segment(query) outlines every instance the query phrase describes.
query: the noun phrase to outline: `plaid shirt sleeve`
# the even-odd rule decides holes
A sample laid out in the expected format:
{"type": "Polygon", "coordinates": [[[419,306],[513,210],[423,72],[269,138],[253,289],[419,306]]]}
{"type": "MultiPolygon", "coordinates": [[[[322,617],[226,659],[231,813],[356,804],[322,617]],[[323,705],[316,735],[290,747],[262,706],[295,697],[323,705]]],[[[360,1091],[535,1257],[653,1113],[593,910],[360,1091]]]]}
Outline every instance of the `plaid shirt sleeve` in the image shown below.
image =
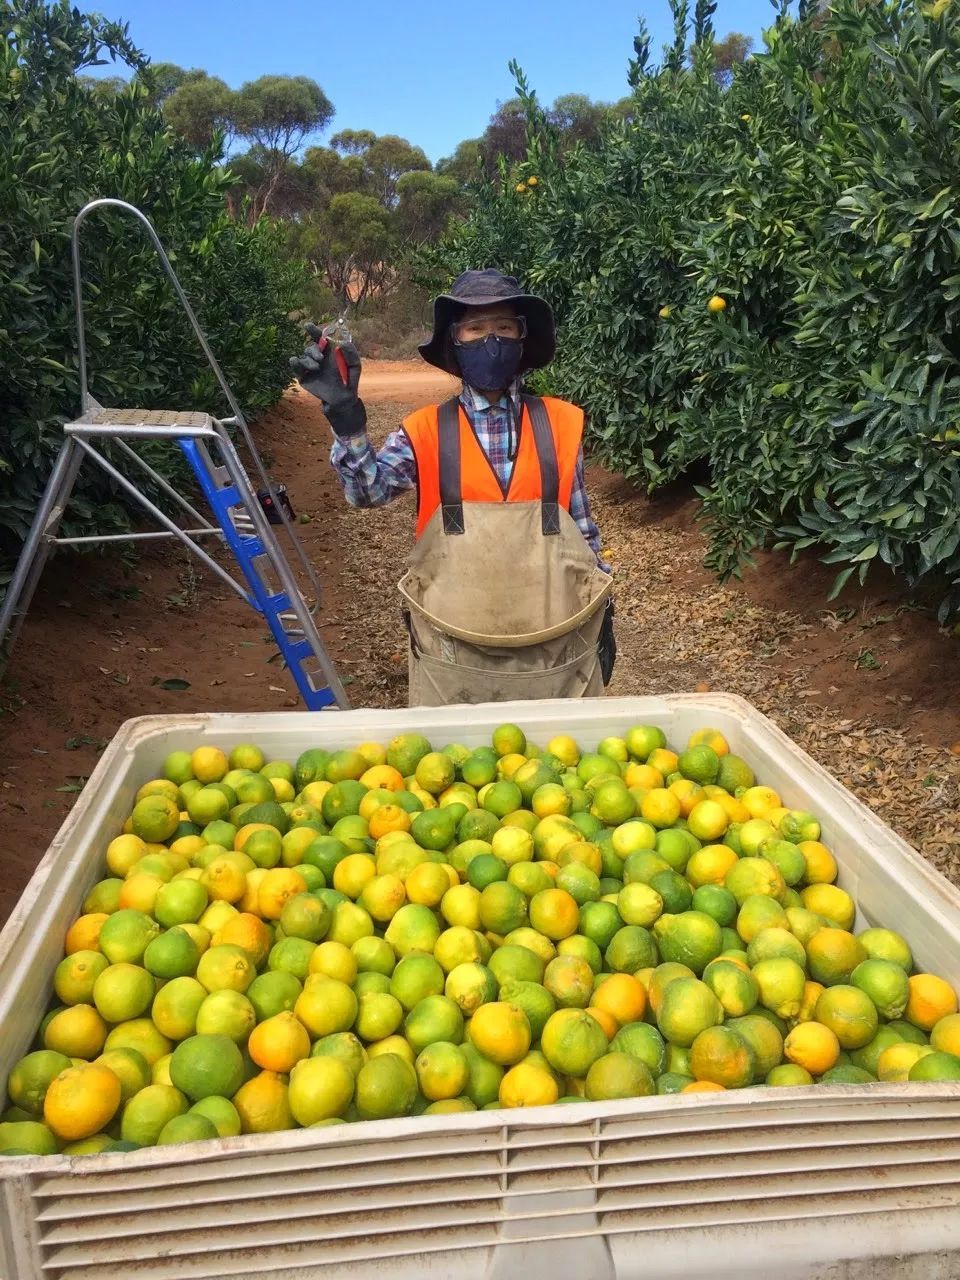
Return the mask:
{"type": "Polygon", "coordinates": [[[385,505],[402,494],[416,487],[416,468],[412,445],[402,428],[389,435],[383,447],[376,452],[365,435],[345,441],[335,440],[331,451],[330,462],[344,491],[346,502],[351,506],[366,508],[385,505]]]}
{"type": "Polygon", "coordinates": [[[592,517],[585,485],[583,452],[581,447],[577,460],[570,502],[570,514],[578,526],[584,538],[595,554],[600,568],[608,573],[612,572],[611,566],[602,559],[602,541],[599,529],[592,517]]]}

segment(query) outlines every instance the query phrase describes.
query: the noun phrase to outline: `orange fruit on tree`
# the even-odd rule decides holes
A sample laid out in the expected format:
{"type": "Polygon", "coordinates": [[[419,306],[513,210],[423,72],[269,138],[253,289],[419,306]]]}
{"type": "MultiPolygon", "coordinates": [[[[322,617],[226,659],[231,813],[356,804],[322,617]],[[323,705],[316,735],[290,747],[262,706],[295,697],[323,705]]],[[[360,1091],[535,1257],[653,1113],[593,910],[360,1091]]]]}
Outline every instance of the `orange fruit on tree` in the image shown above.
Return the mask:
{"type": "Polygon", "coordinates": [[[247,1050],[252,1060],[263,1069],[288,1075],[296,1063],[309,1056],[311,1043],[307,1030],[294,1014],[288,1011],[283,1011],[261,1022],[253,1028],[248,1039],[247,1050]]]}

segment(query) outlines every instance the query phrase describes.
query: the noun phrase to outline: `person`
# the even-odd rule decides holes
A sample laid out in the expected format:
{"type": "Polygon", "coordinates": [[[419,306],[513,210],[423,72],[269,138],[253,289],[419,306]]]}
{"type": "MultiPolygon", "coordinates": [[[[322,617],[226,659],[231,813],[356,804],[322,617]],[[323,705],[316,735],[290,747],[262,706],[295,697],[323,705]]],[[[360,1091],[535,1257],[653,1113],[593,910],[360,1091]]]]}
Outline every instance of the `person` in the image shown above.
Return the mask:
{"type": "Polygon", "coordinates": [[[410,643],[410,706],[549,697],[596,696],[609,680],[616,654],[610,568],[602,559],[600,532],[592,517],[584,482],[582,410],[559,399],[528,395],[523,388],[523,374],[550,364],[556,350],[553,310],[544,299],[522,291],[514,278],[490,268],[463,272],[434,303],[433,333],[419,349],[425,361],[462,379],[460,396],[414,412],[377,452],[366,436],[366,411],[358,391],[362,363],[353,345],[332,346],[315,326],[306,326],[313,340],[291,363],[302,386],[319,399],[335,435],[330,459],[349,505],[374,508],[416,489],[416,546],[399,586],[410,643]]]}

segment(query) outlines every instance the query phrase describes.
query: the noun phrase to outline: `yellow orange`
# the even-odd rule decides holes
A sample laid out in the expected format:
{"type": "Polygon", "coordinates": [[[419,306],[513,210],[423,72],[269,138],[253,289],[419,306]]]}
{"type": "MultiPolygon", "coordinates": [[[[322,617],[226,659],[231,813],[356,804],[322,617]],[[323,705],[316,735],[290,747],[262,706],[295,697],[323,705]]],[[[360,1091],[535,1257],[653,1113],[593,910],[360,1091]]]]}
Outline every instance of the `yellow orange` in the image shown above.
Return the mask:
{"type": "Polygon", "coordinates": [[[630,762],[624,767],[623,779],[628,788],[633,789],[646,790],[663,789],[665,781],[663,774],[657,769],[648,764],[630,762]]]}
{"type": "Polygon", "coordinates": [[[927,973],[914,974],[908,979],[909,993],[908,1001],[904,1016],[916,1026],[926,1031],[931,1031],[940,1020],[958,1012],[958,997],[952,986],[940,977],[927,973]]]}
{"type": "Polygon", "coordinates": [[[297,1063],[309,1055],[311,1044],[307,1030],[294,1014],[288,1011],[283,1011],[259,1023],[250,1033],[247,1046],[250,1057],[256,1064],[265,1070],[288,1074],[297,1063]]]}
{"type": "Polygon", "coordinates": [[[389,804],[378,807],[369,818],[368,832],[370,837],[375,840],[389,833],[409,831],[412,819],[411,815],[399,806],[389,804]]]}
{"type": "Polygon", "coordinates": [[[98,1063],[84,1063],[63,1071],[50,1083],[44,1098],[43,1113],[45,1122],[60,1140],[70,1142],[79,1140],[100,1132],[111,1120],[119,1107],[121,1098],[121,1084],[116,1074],[105,1065],[98,1063]]]}
{"type": "Polygon", "coordinates": [[[629,974],[615,973],[600,984],[594,992],[589,1003],[591,1008],[604,1010],[611,1014],[621,1026],[641,1019],[645,1013],[647,1001],[645,988],[637,978],[629,974]]]}
{"type": "Polygon", "coordinates": [[[771,788],[764,786],[754,786],[746,790],[740,798],[744,806],[753,818],[760,819],[766,819],[769,813],[774,810],[782,807],[782,802],[778,793],[771,788]]]}
{"type": "Polygon", "coordinates": [[[696,730],[690,737],[687,744],[688,750],[700,745],[707,745],[721,757],[729,753],[729,745],[723,734],[717,729],[706,727],[696,730]]]}
{"type": "Polygon", "coordinates": [[[232,1101],[240,1117],[243,1133],[258,1133],[295,1128],[294,1118],[290,1109],[287,1084],[279,1073],[264,1070],[258,1075],[244,1083],[233,1097],[232,1101]]]}
{"type": "Polygon", "coordinates": [[[620,1024],[614,1015],[605,1009],[592,1005],[583,1010],[600,1025],[609,1042],[613,1040],[620,1028],[620,1024]]]}
{"type": "Polygon", "coordinates": [[[258,916],[249,912],[239,912],[227,920],[211,939],[212,945],[231,944],[242,947],[249,955],[258,968],[262,966],[268,955],[272,942],[270,930],[258,916]]]}
{"type": "Polygon", "coordinates": [[[258,904],[260,915],[269,920],[278,920],[286,902],[297,894],[307,891],[307,883],[300,873],[290,868],[274,868],[266,871],[259,885],[258,904]]]}
{"type": "Polygon", "coordinates": [[[674,793],[680,802],[682,817],[689,817],[694,808],[705,798],[703,790],[697,783],[685,778],[675,780],[670,784],[668,789],[674,793]]]}
{"type": "Polygon", "coordinates": [[[739,860],[735,851],[723,844],[709,844],[696,851],[688,861],[685,874],[690,884],[695,888],[707,885],[722,886],[726,875],[739,860]]]}
{"type": "Polygon", "coordinates": [[[816,1021],[806,1021],[800,1023],[789,1032],[784,1042],[784,1056],[791,1062],[805,1069],[813,1076],[818,1076],[829,1070],[836,1064],[840,1051],[840,1045],[836,1035],[830,1028],[816,1021]]]}
{"type": "Polygon", "coordinates": [[[838,873],[838,866],[836,860],[830,850],[819,841],[807,840],[799,843],[798,847],[803,855],[806,865],[805,881],[808,885],[817,884],[830,884],[836,880],[838,873]]]}
{"type": "Polygon", "coordinates": [[[97,950],[100,929],[108,917],[106,913],[88,913],[79,917],[68,930],[65,939],[65,954],[69,955],[78,951],[97,950]]]}
{"type": "Polygon", "coordinates": [[[379,764],[371,767],[362,774],[360,780],[361,784],[371,790],[381,789],[395,792],[404,789],[404,781],[403,776],[397,769],[385,764],[379,764]]]}

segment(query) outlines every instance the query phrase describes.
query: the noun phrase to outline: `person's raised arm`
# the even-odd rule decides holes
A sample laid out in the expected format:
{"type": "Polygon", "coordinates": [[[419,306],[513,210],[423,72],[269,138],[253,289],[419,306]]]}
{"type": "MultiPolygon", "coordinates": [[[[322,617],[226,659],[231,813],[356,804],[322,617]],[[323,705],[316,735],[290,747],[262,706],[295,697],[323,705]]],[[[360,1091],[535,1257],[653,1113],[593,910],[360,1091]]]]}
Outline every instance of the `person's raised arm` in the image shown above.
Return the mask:
{"type": "Polygon", "coordinates": [[[402,429],[391,434],[380,451],[376,453],[366,437],[366,410],[358,394],[361,365],[359,354],[351,343],[335,348],[315,325],[307,325],[307,332],[313,339],[302,355],[289,361],[301,385],[319,400],[336,438],[329,458],[349,504],[356,507],[372,507],[384,505],[416,486],[416,467],[411,444],[402,429]],[[336,357],[342,353],[342,364],[336,357]]]}

